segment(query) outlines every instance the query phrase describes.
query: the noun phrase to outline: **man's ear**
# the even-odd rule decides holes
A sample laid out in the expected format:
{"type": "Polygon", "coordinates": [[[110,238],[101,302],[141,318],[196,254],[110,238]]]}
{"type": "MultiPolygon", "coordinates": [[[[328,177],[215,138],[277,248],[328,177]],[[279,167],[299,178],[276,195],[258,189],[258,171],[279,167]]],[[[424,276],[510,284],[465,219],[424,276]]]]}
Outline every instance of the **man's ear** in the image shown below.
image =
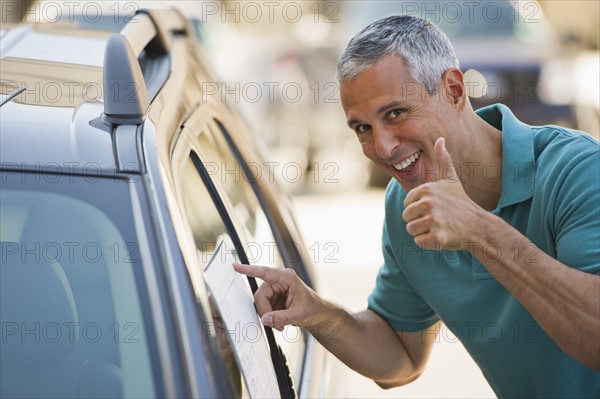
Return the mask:
{"type": "Polygon", "coordinates": [[[448,101],[453,105],[460,107],[462,109],[468,101],[467,94],[464,82],[464,78],[462,72],[457,68],[451,68],[446,70],[442,76],[440,88],[441,88],[441,93],[444,99],[448,101]]]}

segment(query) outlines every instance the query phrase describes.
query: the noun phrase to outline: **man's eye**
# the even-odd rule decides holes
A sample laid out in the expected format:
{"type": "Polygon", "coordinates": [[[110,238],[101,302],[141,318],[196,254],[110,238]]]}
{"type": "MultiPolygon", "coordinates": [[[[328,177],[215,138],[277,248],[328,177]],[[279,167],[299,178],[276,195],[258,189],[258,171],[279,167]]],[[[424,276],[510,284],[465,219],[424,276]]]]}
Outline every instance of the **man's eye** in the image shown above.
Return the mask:
{"type": "Polygon", "coordinates": [[[355,132],[358,134],[366,132],[370,126],[362,124],[364,125],[359,125],[355,127],[355,132]]]}
{"type": "Polygon", "coordinates": [[[395,110],[391,110],[388,114],[389,119],[393,119],[399,116],[405,112],[405,109],[393,109],[395,110]]]}

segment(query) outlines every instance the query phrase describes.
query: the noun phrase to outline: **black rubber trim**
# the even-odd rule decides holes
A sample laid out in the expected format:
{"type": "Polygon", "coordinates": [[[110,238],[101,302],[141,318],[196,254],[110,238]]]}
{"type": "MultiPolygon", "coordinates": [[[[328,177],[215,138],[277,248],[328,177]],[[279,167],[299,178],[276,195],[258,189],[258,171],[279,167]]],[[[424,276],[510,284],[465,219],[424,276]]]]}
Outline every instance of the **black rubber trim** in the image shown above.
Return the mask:
{"type": "MultiPolygon", "coordinates": [[[[240,261],[245,264],[250,264],[243,247],[232,221],[228,214],[226,209],[208,172],[197,154],[191,150],[190,156],[206,187],[229,233],[239,257],[240,261]]],[[[290,383],[289,372],[283,355],[280,351],[271,328],[264,326],[267,341],[269,344],[271,357],[277,377],[280,393],[282,398],[295,399],[295,393],[290,383]]],[[[255,293],[258,288],[255,278],[247,277],[253,294],[255,293]]]]}
{"type": "MultiPolygon", "coordinates": [[[[247,180],[251,186],[267,218],[272,233],[279,242],[284,242],[283,235],[268,206],[268,204],[257,181],[253,177],[246,161],[234,140],[225,127],[219,120],[215,119],[214,120],[227,142],[236,159],[241,165],[247,180]]],[[[295,266],[292,262],[288,260],[289,257],[278,247],[282,259],[286,267],[293,269],[298,275],[309,287],[314,288],[314,283],[311,277],[308,273],[302,254],[296,251],[296,246],[291,246],[295,253],[293,259],[298,259],[299,267],[295,266]]]]}

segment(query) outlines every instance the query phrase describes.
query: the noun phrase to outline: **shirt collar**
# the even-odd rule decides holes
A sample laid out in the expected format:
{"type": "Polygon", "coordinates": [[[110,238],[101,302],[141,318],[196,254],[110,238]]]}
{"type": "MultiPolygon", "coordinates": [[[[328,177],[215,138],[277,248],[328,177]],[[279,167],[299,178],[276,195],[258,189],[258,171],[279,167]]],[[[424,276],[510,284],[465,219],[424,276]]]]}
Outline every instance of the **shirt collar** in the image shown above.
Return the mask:
{"type": "Polygon", "coordinates": [[[518,120],[506,105],[496,104],[479,109],[475,112],[489,124],[502,131],[502,149],[503,153],[502,168],[502,191],[497,210],[525,201],[533,196],[536,170],[532,132],[531,127],[518,120]]]}

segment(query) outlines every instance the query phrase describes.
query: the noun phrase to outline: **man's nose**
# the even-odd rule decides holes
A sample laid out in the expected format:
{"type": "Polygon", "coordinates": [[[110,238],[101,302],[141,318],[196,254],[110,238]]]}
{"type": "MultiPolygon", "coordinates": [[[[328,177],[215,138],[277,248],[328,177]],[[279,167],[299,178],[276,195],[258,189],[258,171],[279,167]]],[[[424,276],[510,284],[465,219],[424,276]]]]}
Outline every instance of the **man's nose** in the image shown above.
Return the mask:
{"type": "Polygon", "coordinates": [[[392,132],[387,129],[383,128],[374,129],[374,142],[375,150],[379,158],[383,160],[387,160],[392,158],[395,148],[400,144],[400,140],[396,138],[392,132]]]}

